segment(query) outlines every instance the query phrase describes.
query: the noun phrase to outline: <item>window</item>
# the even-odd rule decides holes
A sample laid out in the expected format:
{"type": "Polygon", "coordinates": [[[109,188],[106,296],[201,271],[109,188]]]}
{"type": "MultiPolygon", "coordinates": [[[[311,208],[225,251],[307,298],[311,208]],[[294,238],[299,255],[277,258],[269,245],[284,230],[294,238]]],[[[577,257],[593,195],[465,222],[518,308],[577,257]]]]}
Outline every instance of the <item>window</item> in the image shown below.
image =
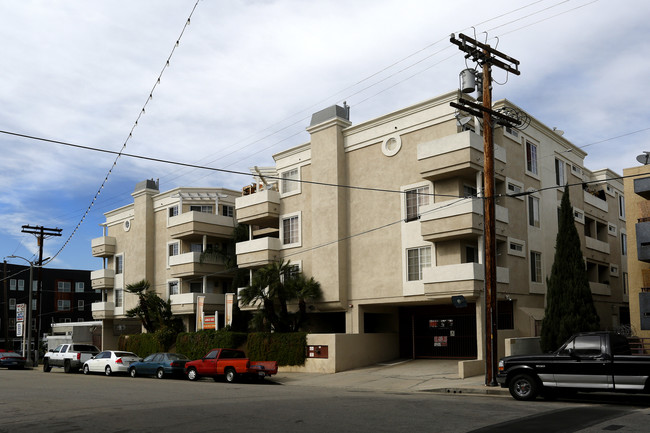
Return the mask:
{"type": "Polygon", "coordinates": [[[15,330],[16,326],[16,319],[14,318],[9,318],[8,321],[9,321],[8,325],[8,329],[11,330],[15,330]]]}
{"type": "Polygon", "coordinates": [[[623,294],[625,295],[629,294],[629,289],[628,274],[627,272],[623,272],[623,294]]]}
{"type": "Polygon", "coordinates": [[[506,300],[507,301],[498,301],[497,306],[497,328],[501,330],[510,329],[514,329],[514,310],[513,306],[514,302],[506,300]]]}
{"type": "Polygon", "coordinates": [[[625,203],[624,196],[619,194],[618,198],[619,212],[619,216],[621,219],[625,219],[625,203]]]}
{"type": "Polygon", "coordinates": [[[523,190],[521,186],[510,182],[509,181],[507,185],[508,193],[511,194],[520,194],[522,191],[523,190]]]}
{"type": "Polygon", "coordinates": [[[531,281],[537,283],[542,283],[542,272],[541,257],[541,253],[537,252],[531,251],[530,255],[531,275],[531,281]]]}
{"type": "Polygon", "coordinates": [[[540,215],[539,202],[539,198],[532,196],[528,196],[529,225],[535,227],[540,227],[540,215]]]}
{"type": "Polygon", "coordinates": [[[9,301],[9,310],[16,310],[16,299],[14,298],[10,298],[9,301]]]}
{"type": "Polygon", "coordinates": [[[75,292],[79,293],[83,293],[85,289],[85,283],[83,282],[75,282],[75,292]]]}
{"type": "Polygon", "coordinates": [[[84,311],[85,303],[84,305],[84,300],[78,300],[77,309],[79,311],[84,311]]]}
{"type": "Polygon", "coordinates": [[[429,186],[424,186],[405,191],[406,206],[406,222],[416,220],[419,218],[420,210],[419,212],[420,207],[429,204],[429,186]]]}
{"type": "Polygon", "coordinates": [[[407,281],[417,281],[422,280],[422,269],[431,266],[431,247],[420,247],[420,248],[407,249],[407,281]]]}
{"type": "Polygon", "coordinates": [[[34,291],[34,292],[38,290],[38,286],[39,284],[38,280],[34,280],[32,283],[32,291],[34,291]]]}
{"type": "Polygon", "coordinates": [[[168,215],[169,217],[173,217],[178,215],[178,205],[176,205],[168,208],[168,215]]]}
{"type": "Polygon", "coordinates": [[[204,213],[213,213],[213,206],[211,205],[190,205],[190,211],[192,211],[204,213]]]}
{"type": "Polygon", "coordinates": [[[118,308],[123,307],[123,289],[115,289],[114,293],[115,303],[115,307],[118,308]]]}
{"type": "Polygon", "coordinates": [[[539,174],[538,173],[537,160],[537,146],[529,141],[526,141],[526,165],[527,171],[535,175],[539,174]]]}
{"type": "Polygon", "coordinates": [[[514,242],[510,242],[509,245],[509,249],[511,252],[518,253],[522,253],[524,248],[523,244],[518,243],[514,242]]]}
{"type": "MultiPolygon", "coordinates": [[[[191,243],[190,246],[190,251],[194,253],[202,253],[203,251],[203,244],[201,243],[191,243]]],[[[178,254],[178,253],[179,252],[175,253],[178,254]]]]}
{"type": "Polygon", "coordinates": [[[298,214],[293,216],[287,217],[282,219],[282,241],[284,245],[296,244],[300,242],[300,235],[299,218],[298,214]]]}
{"type": "Polygon", "coordinates": [[[621,255],[627,255],[627,237],[625,233],[621,233],[621,255]]]}
{"type": "Polygon", "coordinates": [[[176,243],[172,243],[168,245],[168,253],[169,257],[178,255],[179,253],[179,245],[176,241],[176,243]]]}
{"type": "Polygon", "coordinates": [[[176,295],[180,293],[178,281],[171,281],[168,283],[168,287],[169,295],[176,295]]]}
{"type": "Polygon", "coordinates": [[[70,304],[70,300],[65,300],[59,299],[57,302],[57,311],[69,311],[71,306],[70,304]]]}
{"type": "Polygon", "coordinates": [[[24,291],[25,285],[25,280],[18,280],[18,291],[24,291]]]}
{"type": "Polygon", "coordinates": [[[519,135],[518,131],[515,129],[509,126],[506,126],[505,128],[505,132],[513,136],[514,137],[518,137],[519,135]]]}
{"type": "Polygon", "coordinates": [[[465,247],[465,262],[463,263],[478,263],[478,248],[474,246],[469,245],[465,247]]]}
{"type": "Polygon", "coordinates": [[[463,196],[467,198],[472,197],[477,197],[477,191],[476,187],[467,185],[464,185],[463,188],[463,196]]]}
{"type": "Polygon", "coordinates": [[[608,225],[608,232],[613,235],[616,235],[617,231],[617,227],[615,225],[609,224],[608,225]]]}
{"type": "Polygon", "coordinates": [[[281,173],[281,193],[284,194],[296,191],[298,191],[300,187],[299,179],[299,168],[295,168],[281,173]]]}
{"type": "Polygon", "coordinates": [[[124,263],[123,256],[121,255],[117,256],[115,256],[115,274],[122,274],[123,272],[123,261],[124,263]]]}
{"type": "Polygon", "coordinates": [[[230,217],[234,217],[234,206],[228,205],[222,205],[222,216],[230,217]]]}
{"type": "Polygon", "coordinates": [[[59,281],[58,284],[58,292],[62,292],[67,293],[71,292],[71,282],[67,281],[59,281]]]}
{"type": "Polygon", "coordinates": [[[32,299],[32,310],[37,310],[37,301],[36,299],[32,299]]]}
{"type": "Polygon", "coordinates": [[[555,159],[555,167],[556,185],[561,186],[565,186],[566,183],[565,178],[565,164],[562,160],[558,159],[555,159]]]}
{"type": "Polygon", "coordinates": [[[10,279],[10,289],[11,291],[15,291],[17,286],[17,280],[13,279],[10,279]]]}

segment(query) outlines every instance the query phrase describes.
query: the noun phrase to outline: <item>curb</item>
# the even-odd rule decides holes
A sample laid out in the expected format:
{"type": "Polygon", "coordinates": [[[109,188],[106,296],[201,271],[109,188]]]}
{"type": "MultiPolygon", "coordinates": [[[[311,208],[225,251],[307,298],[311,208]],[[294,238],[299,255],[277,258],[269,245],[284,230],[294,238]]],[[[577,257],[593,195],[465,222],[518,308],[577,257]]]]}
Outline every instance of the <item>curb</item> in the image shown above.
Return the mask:
{"type": "Polygon", "coordinates": [[[424,390],[426,392],[436,393],[441,394],[460,395],[464,394],[471,395],[480,395],[503,396],[509,396],[509,393],[507,389],[498,388],[480,387],[475,388],[440,388],[436,389],[424,390]]]}

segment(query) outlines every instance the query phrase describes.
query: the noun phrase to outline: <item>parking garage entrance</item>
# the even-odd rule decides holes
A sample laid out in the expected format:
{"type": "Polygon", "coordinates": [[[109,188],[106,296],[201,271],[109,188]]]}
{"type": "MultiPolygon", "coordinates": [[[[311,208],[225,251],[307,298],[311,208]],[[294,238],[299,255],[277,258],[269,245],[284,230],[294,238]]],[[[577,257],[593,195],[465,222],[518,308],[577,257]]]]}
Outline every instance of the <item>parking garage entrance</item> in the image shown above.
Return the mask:
{"type": "Polygon", "coordinates": [[[406,358],[438,358],[461,359],[476,359],[477,353],[476,308],[474,303],[469,303],[463,308],[457,308],[452,305],[436,305],[416,307],[400,307],[399,315],[400,356],[406,358]]]}

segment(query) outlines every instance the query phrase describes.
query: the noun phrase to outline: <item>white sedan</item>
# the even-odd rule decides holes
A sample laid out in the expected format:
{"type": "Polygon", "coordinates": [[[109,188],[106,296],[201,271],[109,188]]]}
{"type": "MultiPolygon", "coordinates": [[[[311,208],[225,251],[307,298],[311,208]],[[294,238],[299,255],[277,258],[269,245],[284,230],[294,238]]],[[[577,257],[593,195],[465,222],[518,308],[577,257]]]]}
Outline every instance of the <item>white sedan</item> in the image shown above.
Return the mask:
{"type": "Polygon", "coordinates": [[[103,351],[98,354],[84,363],[83,368],[83,373],[88,374],[94,372],[102,372],[108,376],[116,372],[127,373],[130,365],[135,362],[141,361],[141,358],[134,353],[122,351],[103,351]]]}

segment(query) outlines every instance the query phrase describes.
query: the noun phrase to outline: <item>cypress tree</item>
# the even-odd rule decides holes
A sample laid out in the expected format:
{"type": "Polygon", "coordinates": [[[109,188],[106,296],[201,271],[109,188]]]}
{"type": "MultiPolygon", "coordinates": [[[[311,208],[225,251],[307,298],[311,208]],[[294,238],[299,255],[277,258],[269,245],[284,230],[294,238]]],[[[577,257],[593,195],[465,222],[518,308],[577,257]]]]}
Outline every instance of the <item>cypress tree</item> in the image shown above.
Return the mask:
{"type": "Polygon", "coordinates": [[[581,248],[579,235],[574,222],[573,209],[570,201],[568,186],[565,186],[559,214],[559,225],[556,240],[555,256],[550,276],[546,279],[547,287],[547,293],[545,315],[542,323],[541,340],[542,350],[546,352],[557,349],[574,333],[598,330],[600,326],[599,318],[594,305],[581,248]]]}

